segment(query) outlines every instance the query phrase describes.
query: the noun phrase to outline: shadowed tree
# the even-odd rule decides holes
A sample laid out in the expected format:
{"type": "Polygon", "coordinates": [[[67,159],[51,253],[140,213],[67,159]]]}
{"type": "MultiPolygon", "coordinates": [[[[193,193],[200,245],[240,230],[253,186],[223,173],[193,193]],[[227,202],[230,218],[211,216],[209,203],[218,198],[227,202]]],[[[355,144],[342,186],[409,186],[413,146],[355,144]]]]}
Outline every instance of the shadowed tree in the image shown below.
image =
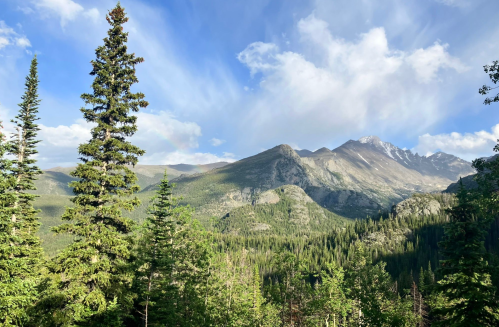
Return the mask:
{"type": "Polygon", "coordinates": [[[484,245],[485,237],[492,221],[491,216],[483,212],[480,202],[475,197],[476,193],[470,193],[464,187],[460,181],[460,190],[457,196],[460,202],[450,210],[450,222],[444,226],[445,236],[439,244],[443,258],[439,271],[443,277],[438,283],[436,288],[446,300],[434,309],[433,313],[439,317],[439,321],[433,323],[437,326],[497,326],[499,322],[499,306],[495,294],[497,289],[492,285],[490,273],[491,269],[486,261],[487,255],[484,245]]]}

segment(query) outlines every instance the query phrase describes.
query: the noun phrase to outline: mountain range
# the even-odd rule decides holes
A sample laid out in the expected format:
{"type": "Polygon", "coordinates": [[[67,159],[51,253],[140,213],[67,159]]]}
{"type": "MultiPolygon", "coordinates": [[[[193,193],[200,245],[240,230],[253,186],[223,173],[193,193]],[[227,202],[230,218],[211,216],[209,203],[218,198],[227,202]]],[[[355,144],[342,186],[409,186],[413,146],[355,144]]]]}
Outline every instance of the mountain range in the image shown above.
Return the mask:
{"type": "MultiPolygon", "coordinates": [[[[471,163],[452,155],[441,152],[428,156],[421,156],[382,141],[377,136],[369,136],[356,140],[351,140],[334,149],[321,148],[315,151],[305,150],[295,150],[284,144],[233,163],[217,163],[206,165],[138,165],[132,169],[137,173],[142,191],[138,194],[145,204],[131,216],[138,221],[145,215],[148,200],[153,194],[166,168],[170,179],[176,183],[175,194],[183,197],[183,202],[195,208],[195,215],[206,227],[215,219],[224,219],[217,226],[224,231],[235,233],[239,230],[259,231],[277,230],[287,224],[295,224],[300,229],[312,231],[319,229],[318,225],[337,226],[352,218],[364,218],[384,210],[416,193],[441,192],[458,179],[475,173],[471,163]],[[280,212],[273,217],[282,221],[277,226],[270,220],[268,212],[280,212]],[[262,202],[261,197],[274,198],[269,202],[262,202]],[[241,225],[241,221],[245,221],[246,227],[241,225]]],[[[55,168],[46,170],[37,182],[39,198],[37,205],[42,211],[42,220],[50,221],[49,226],[57,223],[64,206],[69,204],[69,199],[72,193],[67,183],[75,179],[68,174],[74,168],[55,168]]]]}
{"type": "Polygon", "coordinates": [[[199,217],[220,216],[234,208],[252,202],[260,193],[286,185],[297,185],[320,206],[340,215],[353,218],[361,218],[387,208],[415,193],[425,193],[445,190],[447,186],[461,177],[475,173],[470,163],[455,156],[439,152],[429,156],[422,156],[399,148],[374,136],[368,136],[357,141],[351,140],[333,150],[322,148],[315,151],[302,150],[296,151],[287,145],[280,145],[256,155],[204,173],[178,177],[175,181],[178,187],[177,191],[185,197],[185,201],[197,208],[199,217]]]}

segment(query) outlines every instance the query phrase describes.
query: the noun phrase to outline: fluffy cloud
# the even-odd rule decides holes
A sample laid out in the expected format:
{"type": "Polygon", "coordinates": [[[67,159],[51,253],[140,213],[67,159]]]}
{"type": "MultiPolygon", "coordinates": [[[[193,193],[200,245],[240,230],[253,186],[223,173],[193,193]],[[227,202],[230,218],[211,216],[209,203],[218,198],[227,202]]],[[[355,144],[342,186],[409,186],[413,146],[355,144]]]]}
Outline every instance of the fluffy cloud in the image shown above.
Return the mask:
{"type": "Polygon", "coordinates": [[[227,141],[215,138],[212,138],[210,141],[211,145],[217,147],[215,146],[220,146],[222,144],[226,142],[227,141]]]}
{"type": "Polygon", "coordinates": [[[258,72],[264,72],[270,70],[274,67],[275,57],[276,52],[277,53],[278,49],[277,45],[269,43],[258,42],[254,42],[248,46],[245,50],[238,54],[237,58],[241,62],[245,64],[250,68],[250,72],[252,76],[258,72]]]}
{"type": "Polygon", "coordinates": [[[297,23],[301,51],[280,51],[276,44],[259,42],[251,44],[238,55],[238,59],[249,68],[251,75],[261,72],[260,88],[249,102],[250,107],[241,127],[251,134],[254,142],[260,144],[270,139],[284,139],[288,142],[298,142],[305,145],[313,143],[327,144],[336,136],[345,136],[360,132],[368,125],[372,133],[381,133],[388,129],[394,133],[406,130],[421,131],[440,120],[447,113],[439,108],[439,89],[441,80],[453,73],[463,72],[467,67],[447,52],[447,45],[435,44],[429,47],[410,52],[391,49],[383,28],[373,28],[353,42],[336,37],[329,31],[327,23],[317,18],[313,14],[297,23]]]}
{"type": "Polygon", "coordinates": [[[60,23],[63,28],[69,21],[75,20],[78,16],[83,15],[93,19],[99,15],[99,11],[95,8],[85,11],[84,7],[77,3],[71,0],[38,0],[32,2],[40,11],[41,9],[43,15],[49,15],[54,14],[60,17],[60,23]]]}
{"type": "Polygon", "coordinates": [[[29,40],[25,37],[21,37],[16,39],[16,45],[22,48],[31,47],[31,44],[29,40]]]}
{"type": "Polygon", "coordinates": [[[14,29],[6,25],[5,21],[0,21],[0,50],[8,45],[15,45],[22,48],[31,47],[30,41],[24,36],[17,34],[14,29]]]}
{"type": "Polygon", "coordinates": [[[407,58],[408,63],[410,64],[416,73],[419,80],[424,83],[428,83],[435,79],[439,69],[444,68],[453,69],[458,72],[463,72],[469,69],[456,58],[450,56],[446,49],[449,45],[436,43],[434,45],[426,49],[419,49],[415,51],[409,56],[407,58]]]}
{"type": "MultiPolygon", "coordinates": [[[[198,138],[202,136],[201,129],[196,123],[178,121],[172,114],[165,112],[160,112],[156,114],[146,113],[138,113],[138,131],[131,140],[135,144],[147,152],[139,161],[144,164],[177,164],[181,163],[196,164],[225,161],[234,161],[234,155],[225,152],[221,157],[210,153],[194,152],[192,150],[198,148],[198,138]]],[[[39,137],[42,141],[40,145],[40,154],[39,159],[42,166],[46,168],[59,165],[74,165],[78,156],[76,152],[78,145],[89,140],[92,125],[81,119],[69,126],[61,125],[54,127],[40,125],[39,137]]]]}
{"type": "Polygon", "coordinates": [[[453,154],[460,157],[468,160],[472,160],[481,157],[485,157],[493,155],[493,151],[492,150],[499,138],[499,124],[492,127],[491,132],[484,131],[484,130],[473,133],[465,133],[463,134],[455,132],[448,134],[441,134],[435,135],[425,134],[419,137],[418,144],[413,150],[423,155],[440,151],[453,154]]]}
{"type": "Polygon", "coordinates": [[[54,127],[46,126],[41,124],[39,135],[43,142],[39,143],[41,147],[55,147],[63,151],[65,151],[61,148],[71,148],[76,149],[78,145],[87,141],[90,139],[90,133],[92,125],[82,119],[78,119],[76,123],[69,126],[61,125],[54,127]]]}
{"type": "Polygon", "coordinates": [[[16,34],[14,30],[11,27],[7,26],[5,22],[4,21],[0,21],[0,35],[9,35],[16,34]]]}
{"type": "Polygon", "coordinates": [[[4,48],[6,46],[10,44],[8,43],[10,43],[8,38],[4,37],[1,37],[0,35],[0,49],[4,48]]]}

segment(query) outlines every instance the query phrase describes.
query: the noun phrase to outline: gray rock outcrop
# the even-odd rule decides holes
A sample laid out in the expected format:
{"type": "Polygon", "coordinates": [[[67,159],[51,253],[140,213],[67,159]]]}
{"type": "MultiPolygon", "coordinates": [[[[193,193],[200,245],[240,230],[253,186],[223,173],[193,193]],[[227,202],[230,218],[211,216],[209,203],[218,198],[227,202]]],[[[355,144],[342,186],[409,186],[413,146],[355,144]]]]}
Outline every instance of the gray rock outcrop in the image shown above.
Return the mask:
{"type": "Polygon", "coordinates": [[[402,217],[411,216],[409,215],[424,216],[437,214],[441,211],[441,206],[439,202],[434,199],[430,196],[414,196],[403,201],[397,204],[392,207],[392,212],[395,216],[402,217]]]}

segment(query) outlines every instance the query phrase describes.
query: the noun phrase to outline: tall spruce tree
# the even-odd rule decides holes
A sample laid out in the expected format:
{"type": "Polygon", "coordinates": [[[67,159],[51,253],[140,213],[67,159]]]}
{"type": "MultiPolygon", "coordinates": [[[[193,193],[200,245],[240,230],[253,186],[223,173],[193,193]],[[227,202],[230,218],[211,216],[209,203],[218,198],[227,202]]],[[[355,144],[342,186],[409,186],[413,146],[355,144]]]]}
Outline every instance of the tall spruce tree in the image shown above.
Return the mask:
{"type": "Polygon", "coordinates": [[[484,212],[476,198],[477,194],[466,190],[461,181],[458,196],[459,203],[450,210],[450,222],[444,226],[445,232],[444,238],[439,244],[443,258],[439,271],[443,278],[438,283],[436,287],[445,300],[442,304],[435,308],[433,313],[440,318],[434,325],[441,326],[499,326],[499,304],[496,298],[496,288],[492,285],[490,273],[491,270],[487,262],[487,255],[484,245],[485,237],[491,223],[491,216],[484,212]]]}
{"type": "Polygon", "coordinates": [[[79,179],[70,184],[76,196],[72,199],[73,207],[67,208],[62,219],[69,222],[54,228],[55,233],[67,233],[74,236],[74,242],[57,256],[50,268],[55,280],[55,293],[46,294],[45,303],[53,307],[52,324],[64,326],[84,325],[89,326],[121,326],[122,320],[133,303],[133,296],[130,291],[133,275],[129,270],[128,262],[131,252],[131,242],[127,234],[132,231],[133,221],[121,214],[123,210],[131,211],[140,204],[139,198],[133,196],[139,189],[136,175],[129,167],[138,163],[138,157],[145,152],[125,139],[137,132],[136,117],[132,114],[147,106],[143,93],[131,93],[131,86],[138,82],[134,67],[144,59],[127,52],[128,33],[124,32],[122,25],[128,21],[124,9],[118,1],[118,5],[105,16],[110,26],[103,45],[96,49],[96,59],[91,62],[93,68],[90,75],[96,76],[92,85],[93,93],[81,95],[86,105],[92,105],[91,109],[81,108],[85,120],[96,125],[91,132],[91,139],[78,147],[81,162],[70,175],[79,179]]]}
{"type": "Polygon", "coordinates": [[[24,324],[27,319],[26,310],[35,302],[37,295],[36,285],[39,281],[42,261],[42,250],[39,238],[36,234],[39,227],[37,212],[32,205],[37,196],[29,192],[37,189],[33,183],[42,172],[36,165],[34,157],[38,152],[35,147],[40,142],[37,138],[38,127],[36,123],[39,104],[38,87],[37,59],[35,55],[31,62],[30,70],[25,83],[25,92],[19,105],[19,112],[13,121],[16,129],[9,142],[1,144],[1,173],[0,189],[2,206],[1,212],[0,279],[0,322],[5,326],[24,324]],[[10,160],[3,157],[6,151],[15,158],[10,160]]]}

